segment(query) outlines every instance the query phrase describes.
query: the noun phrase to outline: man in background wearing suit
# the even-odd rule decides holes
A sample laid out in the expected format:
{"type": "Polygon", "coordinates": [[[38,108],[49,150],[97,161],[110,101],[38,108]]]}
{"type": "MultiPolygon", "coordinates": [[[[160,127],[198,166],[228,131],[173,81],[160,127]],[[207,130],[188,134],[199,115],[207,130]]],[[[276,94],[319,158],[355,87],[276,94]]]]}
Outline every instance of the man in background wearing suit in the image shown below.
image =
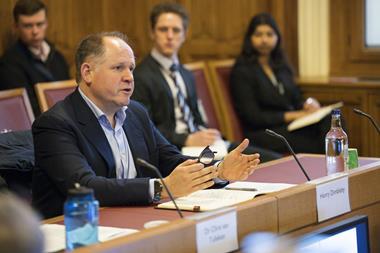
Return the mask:
{"type": "Polygon", "coordinates": [[[69,79],[69,72],[67,63],[61,53],[55,49],[53,45],[45,39],[46,31],[48,26],[47,15],[47,9],[43,2],[36,0],[18,0],[13,10],[14,22],[14,29],[19,39],[6,51],[0,60],[0,90],[9,89],[21,87],[25,87],[28,93],[29,98],[35,115],[39,115],[40,111],[36,95],[34,89],[35,84],[41,82],[46,82],[64,80],[69,79]]]}
{"type": "Polygon", "coordinates": [[[74,92],[36,119],[32,127],[35,149],[35,165],[33,181],[33,204],[46,218],[62,214],[62,208],[68,191],[76,182],[93,189],[101,206],[130,205],[146,205],[168,196],[154,172],[137,164],[136,159],[141,158],[158,167],[164,177],[165,182],[176,198],[212,186],[216,177],[226,180],[245,180],[253,171],[259,162],[259,154],[247,155],[241,154],[250,142],[246,139],[234,150],[225,156],[224,160],[217,166],[206,167],[197,161],[184,156],[159,133],[150,120],[148,114],[142,105],[130,99],[134,89],[133,71],[135,67],[135,58],[125,36],[118,32],[89,35],[79,44],[76,54],[76,80],[79,86],[74,92]]]}
{"type": "MultiPolygon", "coordinates": [[[[191,72],[184,68],[180,63],[178,57],[178,52],[180,48],[185,40],[185,35],[189,22],[187,11],[181,5],[174,3],[163,3],[155,6],[152,10],[150,15],[151,29],[151,36],[153,43],[153,48],[150,54],[143,59],[141,63],[137,66],[135,73],[135,79],[136,87],[133,98],[145,105],[150,115],[153,122],[163,135],[173,144],[180,148],[184,146],[204,146],[211,145],[221,138],[220,130],[207,128],[205,123],[202,118],[198,106],[198,100],[195,87],[194,78],[191,72]]],[[[279,154],[250,146],[247,152],[252,153],[259,152],[261,156],[261,161],[269,161],[280,157],[279,154]]],[[[228,146],[229,151],[238,145],[235,142],[228,146]]]]}

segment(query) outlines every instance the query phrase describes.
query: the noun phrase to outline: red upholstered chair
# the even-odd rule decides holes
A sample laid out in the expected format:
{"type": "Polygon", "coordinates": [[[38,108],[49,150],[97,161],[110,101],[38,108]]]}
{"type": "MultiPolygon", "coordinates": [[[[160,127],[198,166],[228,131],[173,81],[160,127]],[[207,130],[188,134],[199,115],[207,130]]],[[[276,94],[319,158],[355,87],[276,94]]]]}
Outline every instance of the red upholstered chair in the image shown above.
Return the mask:
{"type": "Polygon", "coordinates": [[[219,106],[221,109],[224,122],[224,132],[223,133],[226,138],[231,141],[240,141],[244,138],[242,128],[238,117],[235,111],[230,93],[230,74],[234,63],[234,59],[230,59],[226,60],[222,60],[212,61],[208,62],[208,66],[210,71],[211,77],[216,89],[217,95],[218,96],[219,106]]]}
{"type": "Polygon", "coordinates": [[[0,131],[3,132],[11,131],[26,130],[31,129],[31,126],[34,120],[34,116],[28,96],[25,88],[15,88],[17,89],[12,89],[0,91],[0,131]]]}
{"type": "Polygon", "coordinates": [[[205,114],[208,127],[217,129],[221,129],[222,122],[222,118],[220,109],[218,108],[218,104],[217,97],[215,93],[213,85],[207,68],[205,62],[194,62],[192,63],[185,64],[185,67],[193,73],[195,79],[197,92],[198,97],[202,106],[199,107],[201,111],[203,107],[203,110],[202,114],[205,114]]]}
{"type": "Polygon", "coordinates": [[[35,85],[35,89],[37,96],[41,112],[45,112],[46,111],[59,101],[63,100],[66,96],[74,91],[77,86],[75,80],[68,80],[64,81],[59,81],[53,82],[39,83],[35,85]]]}

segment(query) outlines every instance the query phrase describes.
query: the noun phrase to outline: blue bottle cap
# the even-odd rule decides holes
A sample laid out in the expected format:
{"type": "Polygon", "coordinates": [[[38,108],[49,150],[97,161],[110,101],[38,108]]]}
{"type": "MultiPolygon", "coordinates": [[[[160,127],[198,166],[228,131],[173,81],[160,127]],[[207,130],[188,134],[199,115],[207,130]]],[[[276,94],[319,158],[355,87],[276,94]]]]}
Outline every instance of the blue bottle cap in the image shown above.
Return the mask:
{"type": "Polygon", "coordinates": [[[93,195],[94,192],[93,189],[82,186],[78,183],[75,183],[75,188],[69,189],[68,192],[68,196],[78,196],[93,195]]]}
{"type": "Polygon", "coordinates": [[[332,115],[340,115],[341,114],[341,110],[339,109],[333,109],[332,111],[332,115]]]}

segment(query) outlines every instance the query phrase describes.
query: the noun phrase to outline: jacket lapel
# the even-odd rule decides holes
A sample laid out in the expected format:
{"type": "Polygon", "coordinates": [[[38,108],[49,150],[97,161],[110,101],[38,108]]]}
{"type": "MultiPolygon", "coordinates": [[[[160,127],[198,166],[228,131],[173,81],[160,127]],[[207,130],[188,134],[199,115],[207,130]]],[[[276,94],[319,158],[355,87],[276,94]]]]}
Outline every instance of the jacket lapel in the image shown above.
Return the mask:
{"type": "Polygon", "coordinates": [[[143,169],[137,164],[136,159],[141,158],[147,161],[150,161],[149,153],[144,136],[143,130],[142,129],[142,125],[138,123],[138,120],[135,115],[130,109],[126,109],[126,119],[124,123],[123,128],[126,134],[133,158],[137,173],[137,177],[141,177],[145,176],[151,173],[146,173],[146,168],[143,169]]]}
{"type": "Polygon", "coordinates": [[[100,125],[97,119],[91,110],[83,99],[79,93],[78,89],[73,93],[74,104],[78,106],[75,108],[76,118],[78,122],[82,132],[88,140],[96,149],[104,159],[106,161],[108,168],[108,177],[116,177],[115,164],[111,148],[105,135],[103,130],[100,125]]]}
{"type": "Polygon", "coordinates": [[[161,71],[160,66],[160,65],[150,54],[149,57],[149,62],[152,73],[153,71],[155,78],[156,76],[158,80],[156,80],[158,84],[156,85],[159,85],[164,88],[167,94],[167,98],[171,101],[170,102],[169,104],[173,107],[169,109],[173,110],[173,114],[174,112],[174,102],[172,93],[170,87],[161,71]]]}

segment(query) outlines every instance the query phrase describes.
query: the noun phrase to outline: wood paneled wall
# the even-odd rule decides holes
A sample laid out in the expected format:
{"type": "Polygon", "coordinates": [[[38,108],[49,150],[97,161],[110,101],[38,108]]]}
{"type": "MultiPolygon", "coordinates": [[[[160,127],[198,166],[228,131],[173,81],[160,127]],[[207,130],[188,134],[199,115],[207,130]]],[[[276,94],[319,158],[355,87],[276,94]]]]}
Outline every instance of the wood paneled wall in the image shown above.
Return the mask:
{"type": "MultiPolygon", "coordinates": [[[[242,41],[245,30],[252,16],[260,12],[271,12],[278,22],[284,37],[284,44],[292,64],[297,68],[298,59],[297,30],[297,0],[177,0],[176,2],[183,4],[189,12],[191,19],[187,40],[180,53],[183,63],[203,59],[218,59],[236,57],[240,51],[242,41]]],[[[149,34],[149,12],[154,5],[164,1],[154,0],[44,0],[48,8],[49,25],[48,30],[48,38],[61,50],[72,67],[74,62],[74,54],[77,43],[87,34],[102,31],[118,30],[127,34],[137,57],[137,61],[150,51],[151,44],[149,34]]],[[[12,10],[16,0],[1,0],[0,5],[0,18],[2,22],[0,29],[0,54],[6,48],[12,38],[11,27],[13,22],[12,10]]]]}
{"type": "Polygon", "coordinates": [[[344,104],[342,111],[349,140],[349,146],[353,148],[357,148],[360,156],[364,156],[379,157],[380,153],[380,137],[376,130],[367,118],[362,117],[354,113],[352,109],[357,108],[372,115],[377,123],[379,122],[380,116],[380,82],[370,81],[366,81],[366,82],[355,79],[341,78],[320,80],[316,79],[306,79],[298,81],[305,97],[311,96],[317,98],[323,105],[327,105],[341,101],[345,103],[344,104]]]}
{"type": "Polygon", "coordinates": [[[365,0],[335,0],[330,2],[330,76],[342,76],[367,77],[380,79],[380,49],[378,48],[370,49],[365,47],[364,42],[364,8],[365,0]]]}

